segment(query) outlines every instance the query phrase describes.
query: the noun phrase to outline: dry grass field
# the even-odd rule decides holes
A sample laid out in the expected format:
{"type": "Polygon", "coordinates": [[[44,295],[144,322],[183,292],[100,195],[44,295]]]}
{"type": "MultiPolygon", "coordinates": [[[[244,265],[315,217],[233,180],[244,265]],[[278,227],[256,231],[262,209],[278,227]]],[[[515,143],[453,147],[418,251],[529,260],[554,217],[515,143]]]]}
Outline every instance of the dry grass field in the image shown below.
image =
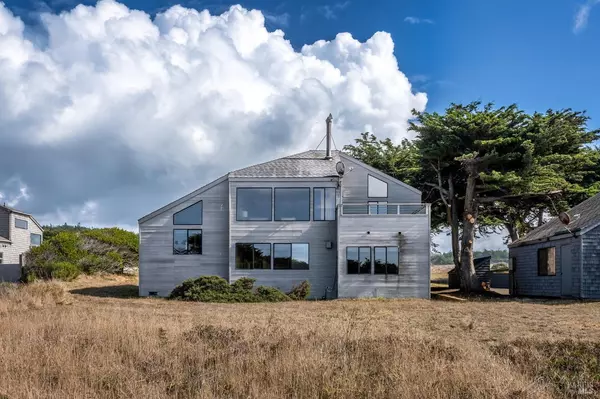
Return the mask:
{"type": "Polygon", "coordinates": [[[499,300],[475,300],[462,303],[430,300],[350,300],[261,304],[207,304],[136,298],[136,280],[123,277],[85,278],[68,284],[42,283],[21,287],[0,285],[0,397],[17,398],[366,398],[516,398],[593,397],[600,395],[600,303],[499,300]]]}

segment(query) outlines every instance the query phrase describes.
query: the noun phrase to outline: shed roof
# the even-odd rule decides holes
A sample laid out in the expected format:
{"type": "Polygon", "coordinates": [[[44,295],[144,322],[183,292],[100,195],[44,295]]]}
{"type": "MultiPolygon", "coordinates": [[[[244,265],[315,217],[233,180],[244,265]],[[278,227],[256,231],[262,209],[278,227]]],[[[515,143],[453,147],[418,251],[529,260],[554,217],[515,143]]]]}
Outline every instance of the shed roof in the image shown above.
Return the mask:
{"type": "Polygon", "coordinates": [[[509,247],[514,247],[546,239],[557,236],[585,231],[600,225],[600,193],[577,205],[567,212],[571,219],[570,225],[566,226],[556,217],[552,219],[545,224],[533,230],[525,236],[511,243],[509,247]]]}

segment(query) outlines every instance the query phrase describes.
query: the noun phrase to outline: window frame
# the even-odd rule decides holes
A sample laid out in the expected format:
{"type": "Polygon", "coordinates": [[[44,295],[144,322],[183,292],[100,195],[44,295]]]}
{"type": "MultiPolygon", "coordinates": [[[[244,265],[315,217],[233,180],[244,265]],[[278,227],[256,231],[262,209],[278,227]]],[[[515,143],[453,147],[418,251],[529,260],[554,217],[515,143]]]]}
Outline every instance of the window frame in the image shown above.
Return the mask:
{"type": "Polygon", "coordinates": [[[389,183],[380,178],[368,173],[367,176],[367,198],[389,198],[389,183]],[[369,187],[369,177],[371,177],[386,184],[386,195],[384,196],[370,196],[369,187]]]}
{"type": "Polygon", "coordinates": [[[175,229],[174,227],[173,232],[172,239],[172,243],[173,255],[203,255],[203,229],[175,229]],[[175,250],[175,231],[186,231],[187,236],[186,239],[186,244],[187,246],[186,253],[176,253],[175,250]],[[189,250],[189,232],[191,231],[200,231],[200,235],[201,239],[200,244],[200,252],[198,253],[190,253],[189,250]]]}
{"type": "Polygon", "coordinates": [[[253,243],[235,242],[235,269],[238,270],[273,270],[273,243],[257,242],[253,243]],[[252,261],[252,268],[238,268],[237,257],[238,259],[238,245],[252,245],[253,250],[255,245],[269,245],[269,249],[270,253],[269,258],[269,269],[261,268],[255,268],[254,266],[255,262],[254,255],[252,261]]]}
{"type": "Polygon", "coordinates": [[[279,242],[277,243],[272,243],[272,270],[310,270],[310,243],[306,242],[283,243],[279,242]],[[308,267],[301,269],[296,269],[292,268],[293,254],[293,245],[306,245],[307,247],[308,267]],[[275,245],[290,245],[290,268],[275,268],[275,245]]]}
{"type": "Polygon", "coordinates": [[[174,217],[172,221],[174,226],[185,226],[202,225],[203,223],[203,210],[204,212],[203,204],[203,200],[200,200],[184,208],[179,211],[173,213],[172,217],[174,217]],[[175,217],[177,214],[194,206],[198,204],[200,204],[201,208],[200,219],[200,223],[176,223],[175,221],[175,217]]]}
{"type": "Polygon", "coordinates": [[[557,275],[556,264],[556,246],[549,246],[551,247],[538,248],[537,253],[537,276],[542,277],[552,277],[557,275]],[[546,251],[546,262],[545,269],[546,267],[545,273],[542,273],[542,266],[540,262],[541,261],[542,251],[546,251]],[[553,256],[553,265],[554,269],[552,273],[550,273],[550,261],[551,257],[549,255],[550,251],[553,256]]]}
{"type": "Polygon", "coordinates": [[[34,233],[30,233],[30,246],[40,246],[42,243],[42,235],[40,234],[34,233]],[[39,236],[39,244],[33,244],[32,237],[35,236],[39,236]]]}
{"type": "Polygon", "coordinates": [[[15,229],[16,228],[27,230],[28,230],[28,226],[29,224],[28,220],[15,217],[14,220],[15,229]],[[23,222],[25,223],[25,227],[18,226],[17,224],[18,220],[19,222],[23,222]]]}
{"type": "Polygon", "coordinates": [[[272,220],[278,222],[311,222],[311,187],[273,187],[272,211],[272,220]],[[277,202],[276,200],[277,190],[308,190],[308,212],[307,214],[308,218],[306,219],[287,220],[277,219],[276,215],[277,213],[277,202]]]}
{"type": "Polygon", "coordinates": [[[313,221],[337,221],[337,192],[336,187],[312,187],[312,210],[313,208],[312,217],[313,221]],[[324,219],[317,219],[316,211],[315,202],[316,197],[315,190],[320,190],[324,190],[323,200],[324,198],[324,204],[326,204],[327,196],[327,190],[333,190],[333,219],[327,219],[326,217],[327,211],[325,206],[324,208],[324,219]]]}
{"type": "Polygon", "coordinates": [[[373,275],[386,275],[384,276],[393,275],[399,275],[400,269],[400,246],[373,246],[373,255],[372,259],[373,267],[373,275]],[[376,259],[376,248],[385,248],[385,273],[377,273],[375,265],[376,259]],[[395,248],[397,251],[397,257],[396,261],[397,273],[388,273],[388,248],[395,248]]]}
{"type": "Polygon", "coordinates": [[[274,192],[273,187],[236,187],[236,222],[272,222],[274,219],[274,192]],[[270,219],[266,220],[256,219],[239,219],[239,194],[240,190],[262,190],[270,190],[270,219]]]}
{"type": "Polygon", "coordinates": [[[373,259],[374,251],[371,246],[351,246],[346,246],[346,275],[373,275],[373,259]],[[359,261],[358,268],[358,273],[350,273],[348,269],[348,250],[351,248],[356,248],[358,252],[358,257],[359,261]],[[361,272],[361,262],[360,264],[361,255],[360,257],[361,249],[369,249],[369,269],[368,273],[361,272]]]}

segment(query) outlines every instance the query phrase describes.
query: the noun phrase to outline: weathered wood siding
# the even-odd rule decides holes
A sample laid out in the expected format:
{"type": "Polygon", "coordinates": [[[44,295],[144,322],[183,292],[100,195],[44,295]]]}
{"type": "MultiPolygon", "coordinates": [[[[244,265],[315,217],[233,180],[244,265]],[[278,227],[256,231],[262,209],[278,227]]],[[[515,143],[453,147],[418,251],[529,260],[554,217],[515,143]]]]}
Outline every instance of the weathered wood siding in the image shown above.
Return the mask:
{"type": "Polygon", "coordinates": [[[327,179],[282,179],[271,181],[247,181],[231,180],[230,185],[231,200],[230,209],[230,224],[231,228],[229,252],[230,280],[232,282],[242,277],[251,277],[257,279],[256,285],[264,285],[276,287],[285,291],[304,280],[308,280],[311,285],[311,297],[315,298],[330,297],[335,297],[334,291],[336,267],[336,254],[335,245],[337,228],[335,221],[312,221],[313,215],[313,187],[337,187],[337,179],[327,179]],[[238,187],[309,187],[311,192],[310,199],[310,209],[311,221],[236,221],[236,196],[238,187]],[[309,243],[309,270],[241,270],[235,268],[235,243],[309,243]],[[334,242],[333,249],[326,249],[326,241],[334,242]]]}
{"type": "Polygon", "coordinates": [[[587,232],[582,236],[583,260],[583,266],[584,264],[581,288],[581,296],[584,298],[600,298],[600,226],[587,232]]]}
{"type": "MultiPolygon", "coordinates": [[[[407,297],[430,298],[430,228],[429,215],[338,215],[338,294],[340,298],[369,297],[407,297]],[[399,275],[366,274],[347,274],[346,250],[347,246],[399,246],[399,275]]],[[[372,262],[371,273],[373,273],[374,253],[372,248],[372,262]]]]}
{"type": "Polygon", "coordinates": [[[156,292],[158,296],[167,296],[177,284],[186,279],[206,275],[215,275],[228,278],[228,222],[229,218],[228,195],[228,182],[225,178],[222,182],[162,213],[140,224],[140,240],[139,291],[141,296],[147,296],[151,292],[156,292]],[[202,229],[202,255],[173,255],[173,229],[202,229]],[[173,225],[173,214],[199,201],[203,201],[203,225],[173,225]]]}
{"type": "Polygon", "coordinates": [[[9,212],[3,208],[0,208],[0,236],[5,238],[9,238],[10,232],[9,228],[10,224],[10,212],[9,212]]]}
{"type": "Polygon", "coordinates": [[[10,213],[9,220],[10,237],[12,242],[7,248],[0,248],[0,252],[4,252],[4,264],[20,264],[20,256],[29,250],[31,246],[30,234],[39,234],[43,236],[43,232],[33,221],[31,217],[14,213],[10,213]],[[26,220],[28,224],[28,229],[15,228],[15,218],[26,220]]]}
{"type": "Polygon", "coordinates": [[[346,158],[341,159],[345,165],[346,170],[342,180],[342,203],[366,203],[370,201],[386,201],[390,203],[421,203],[421,194],[411,187],[399,184],[395,181],[386,175],[381,173],[379,174],[366,168],[360,163],[346,158]],[[388,198],[379,197],[373,198],[368,197],[368,175],[371,175],[379,179],[388,183],[388,198]]]}
{"type": "Polygon", "coordinates": [[[514,273],[514,277],[516,284],[516,295],[558,297],[562,296],[562,251],[566,248],[570,248],[571,252],[572,274],[572,295],[577,297],[581,295],[581,256],[581,238],[570,236],[562,239],[553,240],[516,247],[509,249],[509,257],[516,258],[516,270],[514,273]],[[538,248],[555,247],[555,255],[556,275],[552,276],[538,276],[538,248]]]}

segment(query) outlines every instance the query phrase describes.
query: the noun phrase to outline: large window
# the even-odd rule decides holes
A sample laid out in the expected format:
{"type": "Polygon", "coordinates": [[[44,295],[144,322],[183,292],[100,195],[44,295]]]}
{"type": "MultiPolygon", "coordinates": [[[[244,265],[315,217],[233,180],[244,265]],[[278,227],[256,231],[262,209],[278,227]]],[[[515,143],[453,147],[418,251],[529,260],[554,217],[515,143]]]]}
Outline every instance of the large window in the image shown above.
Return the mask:
{"type": "Polygon", "coordinates": [[[275,208],[274,212],[276,221],[310,221],[310,188],[275,188],[275,208]]]}
{"type": "Polygon", "coordinates": [[[371,247],[346,247],[347,269],[347,274],[371,274],[371,247]]]}
{"type": "Polygon", "coordinates": [[[375,251],[374,258],[374,274],[398,274],[399,256],[399,252],[398,247],[375,247],[374,250],[375,251]]]}
{"type": "Polygon", "coordinates": [[[367,181],[368,189],[368,197],[375,198],[388,198],[388,184],[385,182],[370,175],[368,175],[368,183],[367,181]]]}
{"type": "Polygon", "coordinates": [[[202,254],[202,230],[182,229],[174,229],[173,232],[173,254],[177,255],[198,254],[202,254]]]}
{"type": "Polygon", "coordinates": [[[236,198],[236,220],[241,221],[272,221],[272,188],[238,188],[236,198]]]}
{"type": "Polygon", "coordinates": [[[173,218],[173,225],[202,225],[202,213],[203,205],[202,201],[200,201],[178,212],[174,213],[173,218]]]}
{"type": "Polygon", "coordinates": [[[15,218],[15,227],[23,229],[28,229],[28,221],[26,220],[15,218]]]}
{"type": "Polygon", "coordinates": [[[36,234],[32,233],[30,235],[30,245],[33,246],[40,246],[42,237],[40,234],[36,234]]]}
{"type": "Polygon", "coordinates": [[[271,244],[250,244],[236,243],[236,269],[271,269],[271,244]]]}
{"type": "Polygon", "coordinates": [[[538,249],[538,276],[556,276],[555,253],[555,247],[550,247],[548,248],[544,248],[538,249]]]}
{"type": "Polygon", "coordinates": [[[273,263],[274,269],[288,269],[305,270],[309,269],[309,244],[295,244],[273,244],[273,263]]]}
{"type": "Polygon", "coordinates": [[[332,221],[336,219],[336,189],[332,187],[333,188],[313,188],[313,220],[318,221],[332,221]]]}

